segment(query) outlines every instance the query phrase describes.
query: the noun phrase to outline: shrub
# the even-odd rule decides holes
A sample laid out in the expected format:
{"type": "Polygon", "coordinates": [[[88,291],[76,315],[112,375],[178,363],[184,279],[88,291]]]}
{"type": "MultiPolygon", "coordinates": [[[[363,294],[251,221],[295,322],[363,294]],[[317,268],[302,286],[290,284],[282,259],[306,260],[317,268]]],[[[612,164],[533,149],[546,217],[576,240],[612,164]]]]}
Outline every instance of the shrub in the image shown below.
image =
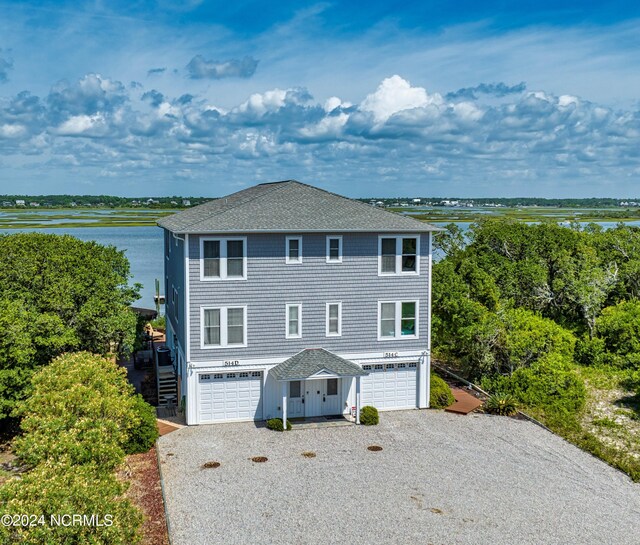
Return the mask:
{"type": "Polygon", "coordinates": [[[506,416],[514,416],[517,412],[517,406],[515,398],[509,394],[498,393],[491,396],[486,402],[484,406],[485,411],[491,414],[494,414],[506,416]]]}
{"type": "MultiPolygon", "coordinates": [[[[271,430],[283,432],[284,430],[283,422],[281,418],[274,418],[267,420],[267,425],[266,423],[267,428],[271,430]]],[[[287,418],[287,431],[289,431],[293,428],[290,422],[287,418]]]]}
{"type": "Polygon", "coordinates": [[[19,413],[23,418],[21,426],[25,434],[15,440],[15,452],[26,464],[34,466],[47,460],[60,460],[72,465],[93,463],[107,471],[111,471],[123,461],[124,448],[130,432],[141,422],[135,410],[136,399],[133,395],[133,388],[126,379],[126,370],[109,359],[83,352],[60,356],[33,376],[31,396],[20,405],[19,413]]]}
{"type": "Polygon", "coordinates": [[[0,488],[0,502],[3,514],[32,514],[38,519],[42,516],[45,523],[14,527],[0,526],[0,543],[27,543],[31,545],[69,544],[74,543],[113,545],[126,545],[138,543],[140,539],[139,533],[142,517],[138,510],[122,495],[127,487],[112,474],[104,474],[91,465],[69,467],[46,463],[25,474],[19,479],[11,479],[0,488]],[[75,514],[95,516],[94,523],[71,523],[69,516],[75,514]],[[64,515],[63,524],[49,524],[50,516],[58,517],[64,515]]]}
{"type": "Polygon", "coordinates": [[[436,409],[442,409],[452,404],[455,400],[450,388],[446,382],[440,377],[432,373],[430,380],[430,407],[436,409]]]}
{"type": "Polygon", "coordinates": [[[129,430],[128,440],[124,447],[127,454],[131,454],[147,452],[155,443],[159,436],[157,425],[156,411],[154,407],[145,402],[141,395],[137,394],[134,398],[134,410],[140,422],[129,430]]]}
{"type": "Polygon", "coordinates": [[[373,425],[377,425],[379,422],[379,416],[378,411],[375,407],[371,406],[365,406],[361,408],[360,415],[360,423],[366,426],[373,425]]]}
{"type": "Polygon", "coordinates": [[[499,393],[510,394],[515,398],[518,403],[534,410],[534,416],[543,418],[548,426],[551,421],[561,424],[564,420],[568,423],[584,406],[586,398],[586,390],[584,383],[571,367],[567,360],[559,356],[550,355],[543,358],[530,368],[521,368],[516,370],[512,376],[500,376],[483,379],[482,384],[483,388],[499,393]]]}
{"type": "Polygon", "coordinates": [[[586,337],[576,341],[575,352],[575,361],[583,365],[597,365],[603,362],[605,354],[605,343],[603,339],[597,337],[592,339],[586,337]]]}
{"type": "Polygon", "coordinates": [[[604,341],[605,347],[607,351],[620,355],[633,354],[640,352],[640,302],[632,301],[619,303],[615,306],[605,308],[596,321],[596,332],[604,341]]]}

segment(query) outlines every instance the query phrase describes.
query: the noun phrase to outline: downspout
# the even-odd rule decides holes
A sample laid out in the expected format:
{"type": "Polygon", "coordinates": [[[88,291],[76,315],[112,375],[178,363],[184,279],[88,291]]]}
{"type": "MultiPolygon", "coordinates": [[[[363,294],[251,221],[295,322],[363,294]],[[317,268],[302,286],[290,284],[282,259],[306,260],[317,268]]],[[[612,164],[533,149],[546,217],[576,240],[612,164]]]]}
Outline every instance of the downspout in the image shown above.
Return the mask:
{"type": "Polygon", "coordinates": [[[430,386],[431,364],[431,345],[432,301],[431,302],[432,294],[432,232],[428,232],[428,294],[427,301],[428,323],[427,336],[426,367],[427,372],[426,389],[426,405],[428,409],[430,405],[430,386]]]}
{"type": "Polygon", "coordinates": [[[190,313],[191,307],[190,302],[189,245],[189,234],[184,234],[184,313],[185,317],[183,322],[185,329],[184,333],[185,345],[185,369],[187,369],[186,399],[185,408],[185,418],[188,424],[192,424],[196,422],[191,420],[195,399],[190,400],[190,391],[195,395],[196,385],[192,384],[191,378],[193,374],[190,355],[190,313]]]}

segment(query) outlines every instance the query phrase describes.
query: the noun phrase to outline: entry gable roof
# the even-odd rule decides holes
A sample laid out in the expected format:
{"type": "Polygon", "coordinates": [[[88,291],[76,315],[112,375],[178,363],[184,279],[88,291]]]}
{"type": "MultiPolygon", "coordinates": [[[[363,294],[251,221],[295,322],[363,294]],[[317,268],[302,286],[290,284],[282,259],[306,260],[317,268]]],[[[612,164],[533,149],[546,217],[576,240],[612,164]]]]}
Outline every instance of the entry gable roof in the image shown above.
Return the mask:
{"type": "Polygon", "coordinates": [[[329,376],[342,377],[364,376],[368,374],[361,367],[322,348],[317,348],[313,349],[306,349],[288,359],[272,368],[269,372],[277,381],[304,380],[316,376],[322,376],[326,374],[329,376]]]}
{"type": "Polygon", "coordinates": [[[176,233],[202,234],[211,233],[274,232],[427,232],[441,229],[407,216],[391,212],[293,180],[260,184],[161,219],[157,222],[160,226],[176,233]]]}

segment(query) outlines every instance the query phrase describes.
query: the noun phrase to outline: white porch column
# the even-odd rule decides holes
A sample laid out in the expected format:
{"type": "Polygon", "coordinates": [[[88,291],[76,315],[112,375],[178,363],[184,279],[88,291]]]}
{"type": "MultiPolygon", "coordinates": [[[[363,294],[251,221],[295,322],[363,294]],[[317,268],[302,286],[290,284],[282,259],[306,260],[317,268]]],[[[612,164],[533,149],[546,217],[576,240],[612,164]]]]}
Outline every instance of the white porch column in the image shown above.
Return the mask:
{"type": "Polygon", "coordinates": [[[287,412],[287,389],[288,383],[284,380],[281,384],[282,404],[282,417],[284,429],[286,430],[287,412]]]}
{"type": "Polygon", "coordinates": [[[426,392],[427,408],[431,407],[430,406],[430,384],[431,368],[430,351],[425,354],[426,366],[427,383],[426,392]]]}
{"type": "Polygon", "coordinates": [[[186,403],[186,412],[185,417],[187,425],[193,425],[198,424],[197,417],[198,397],[198,388],[197,375],[194,371],[192,366],[188,362],[187,366],[186,403]]]}
{"type": "Polygon", "coordinates": [[[418,367],[418,408],[423,409],[429,407],[429,393],[430,379],[429,358],[427,352],[423,352],[419,360],[418,367]]]}
{"type": "Polygon", "coordinates": [[[356,424],[360,424],[361,397],[360,389],[361,383],[361,378],[360,376],[356,376],[356,424]]]}

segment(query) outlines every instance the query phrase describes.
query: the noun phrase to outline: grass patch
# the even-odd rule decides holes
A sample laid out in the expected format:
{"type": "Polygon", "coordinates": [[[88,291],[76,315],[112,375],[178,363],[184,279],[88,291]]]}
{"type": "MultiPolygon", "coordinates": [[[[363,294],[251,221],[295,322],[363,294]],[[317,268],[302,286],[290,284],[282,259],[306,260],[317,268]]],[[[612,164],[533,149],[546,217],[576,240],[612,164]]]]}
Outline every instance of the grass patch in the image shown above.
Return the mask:
{"type": "Polygon", "coordinates": [[[592,424],[599,427],[608,429],[617,430],[624,429],[624,426],[612,419],[613,418],[605,417],[603,418],[597,418],[592,420],[592,424]]]}
{"type": "Polygon", "coordinates": [[[478,207],[469,208],[444,208],[425,209],[405,207],[391,207],[387,210],[410,215],[418,220],[430,222],[473,222],[488,218],[501,218],[535,222],[544,221],[570,222],[574,221],[583,222],[623,222],[640,220],[640,210],[625,210],[604,208],[600,209],[581,209],[550,207],[502,207],[498,208],[492,207],[478,207]]]}
{"type": "Polygon", "coordinates": [[[571,424],[564,426],[549,425],[542,417],[542,421],[561,436],[614,467],[626,473],[636,482],[640,482],[640,398],[627,388],[631,371],[608,366],[576,366],[577,373],[584,380],[587,391],[587,400],[584,410],[572,420],[571,424]]]}
{"type": "Polygon", "coordinates": [[[83,210],[79,212],[71,210],[59,210],[48,213],[25,211],[14,211],[5,213],[0,216],[0,229],[66,228],[93,227],[126,227],[155,226],[158,219],[173,214],[177,210],[168,210],[138,211],[129,209],[123,210],[111,210],[97,209],[95,210],[83,210]]]}

